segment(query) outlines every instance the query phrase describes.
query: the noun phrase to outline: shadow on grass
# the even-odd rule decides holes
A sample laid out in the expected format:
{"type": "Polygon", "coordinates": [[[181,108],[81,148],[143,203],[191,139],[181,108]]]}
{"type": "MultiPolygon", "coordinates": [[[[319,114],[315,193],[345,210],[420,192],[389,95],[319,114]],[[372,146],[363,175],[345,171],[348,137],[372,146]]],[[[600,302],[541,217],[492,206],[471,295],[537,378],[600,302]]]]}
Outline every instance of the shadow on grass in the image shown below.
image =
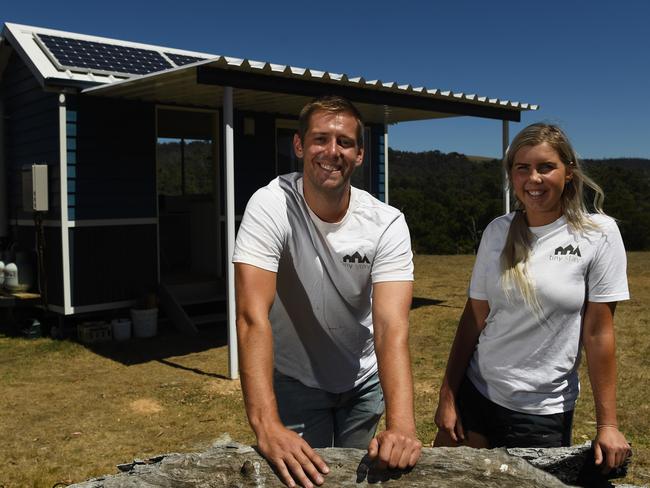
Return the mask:
{"type": "Polygon", "coordinates": [[[226,376],[221,374],[213,373],[206,372],[197,368],[193,368],[181,365],[182,364],[175,363],[166,359],[159,359],[155,361],[160,363],[171,367],[198,374],[214,378],[225,379],[231,379],[226,376]]]}
{"type": "Polygon", "coordinates": [[[445,301],[435,299],[420,297],[413,297],[411,306],[411,310],[414,310],[418,308],[437,305],[438,306],[447,306],[445,305],[440,305],[445,301]]]}
{"type": "MultiPolygon", "coordinates": [[[[142,339],[135,338],[122,342],[112,342],[89,344],[82,344],[89,350],[99,355],[126,365],[133,365],[156,361],[167,366],[180,369],[215,378],[226,378],[219,374],[188,367],[170,359],[227,345],[227,329],[224,323],[201,331],[195,336],[188,335],[171,328],[160,328],[158,335],[152,338],[142,339]]],[[[440,300],[422,297],[413,297],[411,310],[429,306],[450,307],[444,300],[440,300]]]]}
{"type": "Polygon", "coordinates": [[[85,344],[84,347],[99,355],[126,365],[134,365],[154,361],[172,367],[191,371],[195,373],[217,378],[225,378],[225,376],[200,370],[196,368],[190,368],[176,363],[169,358],[200,352],[227,345],[227,331],[225,326],[216,326],[211,330],[202,330],[195,336],[184,334],[175,330],[163,330],[155,337],[144,339],[133,338],[123,342],[113,342],[90,344],[85,344]]]}

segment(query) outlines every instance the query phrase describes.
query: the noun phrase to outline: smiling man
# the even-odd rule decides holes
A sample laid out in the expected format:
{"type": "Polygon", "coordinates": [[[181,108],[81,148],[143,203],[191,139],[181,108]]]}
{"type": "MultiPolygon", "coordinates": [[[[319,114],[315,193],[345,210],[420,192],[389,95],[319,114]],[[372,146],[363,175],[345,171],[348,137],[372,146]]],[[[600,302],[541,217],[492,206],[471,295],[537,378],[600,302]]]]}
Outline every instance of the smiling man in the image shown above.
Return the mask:
{"type": "Polygon", "coordinates": [[[242,387],[249,422],[256,435],[260,452],[272,463],[286,486],[323,484],[328,467],[311,447],[351,447],[364,449],[383,466],[405,468],[416,465],[422,446],[416,437],[413,408],[413,390],[408,347],[408,316],[412,295],[413,266],[409,232],[402,213],[349,184],[354,170],[363,163],[363,124],[356,108],[348,100],[331,96],[312,101],[301,111],[299,133],[294,136],[294,152],[303,160],[304,172],[280,176],[251,196],[238,233],[234,256],[237,305],[237,325],[242,387]],[[375,436],[377,426],[384,409],[385,398],[386,430],[375,436]]]}

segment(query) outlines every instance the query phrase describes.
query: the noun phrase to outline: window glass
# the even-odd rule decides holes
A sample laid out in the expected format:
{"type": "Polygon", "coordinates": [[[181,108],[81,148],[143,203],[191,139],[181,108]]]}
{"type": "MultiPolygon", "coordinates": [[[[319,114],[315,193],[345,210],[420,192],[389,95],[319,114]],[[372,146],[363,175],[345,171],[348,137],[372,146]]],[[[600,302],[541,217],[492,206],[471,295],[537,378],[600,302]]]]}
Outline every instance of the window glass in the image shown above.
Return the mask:
{"type": "Polygon", "coordinates": [[[214,175],[212,151],[212,141],[206,140],[159,138],[157,145],[157,182],[159,194],[168,196],[191,195],[207,195],[212,193],[214,182],[214,175]]]}

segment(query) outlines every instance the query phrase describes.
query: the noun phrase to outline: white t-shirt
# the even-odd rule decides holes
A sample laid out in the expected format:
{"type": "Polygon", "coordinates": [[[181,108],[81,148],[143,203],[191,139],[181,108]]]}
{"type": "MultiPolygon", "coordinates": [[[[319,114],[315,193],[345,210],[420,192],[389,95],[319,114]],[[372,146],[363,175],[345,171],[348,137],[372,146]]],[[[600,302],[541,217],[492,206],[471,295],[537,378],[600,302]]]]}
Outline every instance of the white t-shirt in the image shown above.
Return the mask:
{"type": "Polygon", "coordinates": [[[279,372],[299,380],[305,385],[335,393],[349,390],[377,371],[374,349],[371,301],[373,283],[391,281],[413,281],[413,266],[409,232],[403,214],[361,190],[352,187],[348,211],[339,223],[328,223],[321,220],[313,213],[304,200],[301,174],[295,173],[276,178],[253,195],[248,203],[237,237],[233,262],[245,263],[277,273],[277,293],[269,316],[273,330],[275,367],[279,372]]]}
{"type": "Polygon", "coordinates": [[[613,302],[629,299],[626,272],[626,254],[620,233],[614,219],[598,214],[591,215],[591,220],[600,226],[600,231],[588,231],[580,235],[571,231],[563,217],[546,226],[529,228],[535,237],[528,263],[528,273],[533,279],[535,291],[543,312],[541,322],[524,301],[518,290],[512,290],[510,302],[501,286],[500,257],[514,213],[493,220],[484,231],[474,267],[469,289],[469,297],[489,301],[490,312],[467,371],[468,377],[481,393],[495,403],[515,411],[542,415],[558,413],[573,409],[579,392],[578,370],[580,353],[582,316],[585,302],[613,302]]]}

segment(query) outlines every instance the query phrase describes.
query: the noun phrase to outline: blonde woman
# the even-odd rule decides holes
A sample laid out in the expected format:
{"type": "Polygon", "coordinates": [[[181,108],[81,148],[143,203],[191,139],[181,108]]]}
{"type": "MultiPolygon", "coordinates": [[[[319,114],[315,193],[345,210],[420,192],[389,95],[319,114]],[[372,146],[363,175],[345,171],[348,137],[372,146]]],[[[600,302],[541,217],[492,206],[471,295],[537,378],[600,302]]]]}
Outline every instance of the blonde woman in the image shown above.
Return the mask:
{"type": "Polygon", "coordinates": [[[450,354],[435,417],[439,431],[434,444],[438,446],[468,445],[474,447],[549,447],[570,445],[573,412],[579,391],[578,370],[582,346],[586,352],[596,411],[595,461],[606,471],[621,465],[631,453],[629,444],[618,428],[616,409],[616,373],[613,317],[617,302],[628,299],[625,249],[615,221],[602,213],[603,191],[584,174],[568,139],[557,126],[534,123],[520,132],[513,141],[504,160],[516,201],[516,211],[492,221],[484,232],[472,274],[467,301],[450,354]],[[594,190],[596,213],[589,214],[582,198],[585,185],[594,190]]]}

